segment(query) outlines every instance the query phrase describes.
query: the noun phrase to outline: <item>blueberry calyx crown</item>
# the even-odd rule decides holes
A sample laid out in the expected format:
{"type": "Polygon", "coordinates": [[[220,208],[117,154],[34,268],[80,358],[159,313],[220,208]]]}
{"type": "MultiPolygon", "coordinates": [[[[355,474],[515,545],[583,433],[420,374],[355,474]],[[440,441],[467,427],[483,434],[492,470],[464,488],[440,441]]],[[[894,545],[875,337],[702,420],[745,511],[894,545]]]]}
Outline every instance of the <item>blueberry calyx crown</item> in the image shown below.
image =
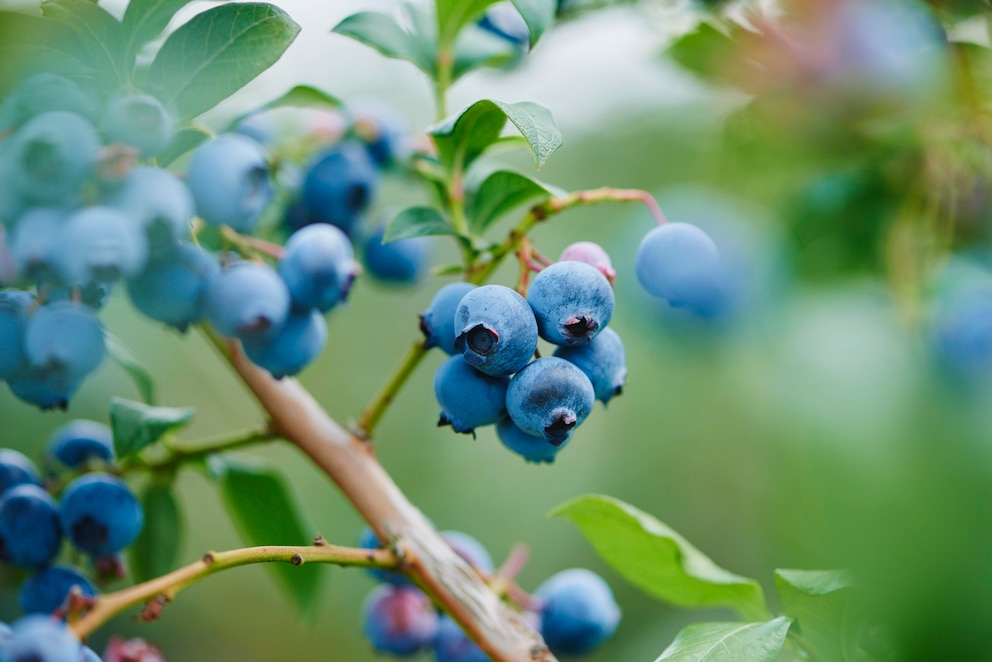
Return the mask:
{"type": "Polygon", "coordinates": [[[457,350],[464,351],[464,358],[471,365],[481,365],[489,355],[495,352],[499,341],[499,333],[483,324],[479,324],[459,334],[455,342],[457,350]]]}
{"type": "Polygon", "coordinates": [[[594,336],[600,325],[596,320],[588,316],[582,315],[567,319],[564,324],[566,338],[576,344],[582,344],[587,343],[594,336]]]}
{"type": "Polygon", "coordinates": [[[573,410],[567,409],[559,409],[553,412],[551,422],[544,427],[545,436],[552,445],[559,448],[569,438],[570,432],[576,425],[577,418],[573,410]]]}

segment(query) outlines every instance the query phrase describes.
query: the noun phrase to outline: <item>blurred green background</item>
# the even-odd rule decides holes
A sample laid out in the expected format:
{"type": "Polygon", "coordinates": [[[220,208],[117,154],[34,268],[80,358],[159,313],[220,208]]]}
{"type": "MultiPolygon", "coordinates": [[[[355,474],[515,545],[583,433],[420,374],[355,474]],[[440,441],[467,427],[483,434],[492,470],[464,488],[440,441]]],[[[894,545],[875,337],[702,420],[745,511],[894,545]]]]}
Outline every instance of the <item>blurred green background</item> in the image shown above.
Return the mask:
{"type": "MultiPolygon", "coordinates": [[[[848,113],[817,103],[823,100],[783,73],[774,89],[750,89],[758,101],[694,75],[661,54],[670,25],[659,5],[649,11],[623,7],[588,14],[553,29],[517,70],[475,73],[452,90],[452,110],[483,96],[508,101],[536,100],[553,110],[566,143],[539,174],[542,180],[570,190],[608,185],[656,192],[670,217],[707,226],[728,255],[740,254],[747,310],[729,324],[707,324],[682,318],[641,292],[632,271],[636,247],[653,223],[644,208],[612,204],[572,211],[535,230],[534,245],[551,258],[574,240],[597,240],[609,250],[617,270],[615,329],[626,342],[629,376],[623,396],[596,410],[552,466],[530,466],[501,447],[490,428],[473,438],[439,428],[430,377],[443,357],[430,354],[391,408],[376,435],[375,451],[402,489],[440,528],[462,530],[482,540],[499,562],[519,542],[533,552],[519,582],[530,589],[558,570],[581,565],[601,573],[613,587],[624,614],[617,638],[588,660],[653,660],[689,621],[732,619],[731,612],[695,613],[659,604],[626,584],[600,561],[570,523],[544,517],[553,506],[591,491],[616,496],[658,516],[726,569],[759,579],[772,596],[772,569],[853,567],[877,616],[891,624],[904,659],[991,660],[992,547],[990,390],[983,384],[952,388],[935,376],[928,346],[926,275],[954,242],[927,241],[934,218],[959,222],[968,247],[982,247],[987,231],[987,194],[972,207],[932,213],[939,164],[959,165],[967,185],[988,181],[985,139],[954,132],[961,109],[948,72],[922,96],[848,113]]],[[[171,660],[376,660],[360,633],[360,604],[374,582],[361,571],[328,569],[321,606],[310,624],[299,619],[263,567],[224,572],[185,591],[155,625],[137,624],[128,613],[105,627],[94,639],[98,651],[111,633],[147,637],[171,660]]],[[[384,3],[279,1],[304,30],[278,64],[204,120],[215,125],[300,83],[314,84],[348,101],[373,99],[392,106],[421,128],[434,117],[428,86],[416,70],[328,32],[350,12],[384,3]]],[[[355,419],[417,334],[417,317],[444,280],[435,278],[410,291],[359,281],[346,308],[329,316],[329,346],[301,380],[336,419],[355,419]]],[[[253,401],[215,352],[194,332],[182,338],[139,317],[118,292],[102,318],[147,363],[158,380],[160,404],[197,407],[195,423],[183,437],[195,439],[249,427],[262,419],[253,401]]],[[[1,443],[37,457],[50,431],[72,417],[104,420],[110,396],[138,397],[126,374],[108,361],[65,412],[43,414],[0,393],[1,443]]],[[[331,542],[352,544],[363,524],[334,486],[295,449],[281,443],[256,451],[282,466],[319,532],[331,542]]],[[[181,474],[178,491],[188,524],[182,560],[241,545],[210,479],[192,469],[181,474]]],[[[423,198],[409,182],[392,181],[375,206],[380,211],[423,198]]],[[[16,589],[0,595],[0,620],[16,617],[16,589]]],[[[457,260],[453,246],[437,242],[435,264],[457,260]]],[[[526,155],[506,157],[508,163],[529,172],[533,165],[526,155]]],[[[512,285],[516,265],[506,265],[494,281],[512,285]]]]}

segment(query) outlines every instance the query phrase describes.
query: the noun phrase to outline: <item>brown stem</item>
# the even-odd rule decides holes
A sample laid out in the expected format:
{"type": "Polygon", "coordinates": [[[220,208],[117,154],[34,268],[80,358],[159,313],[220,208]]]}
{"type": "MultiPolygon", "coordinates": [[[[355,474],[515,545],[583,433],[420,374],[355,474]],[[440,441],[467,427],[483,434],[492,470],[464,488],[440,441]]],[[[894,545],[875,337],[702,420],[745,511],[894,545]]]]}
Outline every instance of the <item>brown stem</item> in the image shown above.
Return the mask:
{"type": "Polygon", "coordinates": [[[453,551],[417,508],[410,503],[372,454],[371,446],[334,421],[295,379],[276,380],[248,360],[237,343],[227,342],[214,337],[240,377],[270,415],[274,427],[284,439],[296,445],[320,467],[342,491],[382,540],[397,540],[397,546],[403,553],[405,569],[465,630],[495,662],[553,662],[554,658],[538,635],[530,628],[521,615],[502,602],[471,567],[453,551]]]}

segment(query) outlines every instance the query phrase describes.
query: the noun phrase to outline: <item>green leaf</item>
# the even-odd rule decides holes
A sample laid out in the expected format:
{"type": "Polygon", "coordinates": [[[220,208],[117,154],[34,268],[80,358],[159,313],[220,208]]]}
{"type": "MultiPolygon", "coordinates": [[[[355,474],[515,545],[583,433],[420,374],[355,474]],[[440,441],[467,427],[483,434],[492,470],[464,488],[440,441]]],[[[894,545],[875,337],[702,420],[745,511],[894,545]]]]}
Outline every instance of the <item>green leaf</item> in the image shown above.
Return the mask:
{"type": "Polygon", "coordinates": [[[129,0],[122,22],[126,38],[128,50],[133,53],[146,43],[152,40],[164,31],[175,14],[192,0],[129,0]]]}
{"type": "Polygon", "coordinates": [[[383,243],[416,237],[438,235],[453,235],[457,233],[437,209],[426,207],[411,207],[402,211],[389,222],[383,237],[383,243]]]}
{"type": "Polygon", "coordinates": [[[442,159],[451,165],[460,158],[462,166],[466,167],[489,146],[498,140],[507,120],[514,124],[527,142],[534,155],[537,167],[541,167],[561,144],[562,138],[549,110],[539,104],[524,102],[511,104],[485,99],[474,103],[457,115],[450,117],[429,129],[442,159]]]}
{"type": "Polygon", "coordinates": [[[147,367],[120,339],[109,333],[105,333],[105,341],[108,353],[113,361],[119,365],[131,378],[145,403],[151,405],[155,403],[155,392],[154,381],[147,367]]]}
{"type": "Polygon", "coordinates": [[[457,80],[465,74],[481,67],[494,67],[509,63],[519,57],[519,51],[506,40],[473,25],[462,31],[457,40],[454,49],[453,80],[457,80]]]}
{"type": "Polygon", "coordinates": [[[386,57],[407,60],[432,77],[436,68],[436,56],[433,44],[422,36],[407,30],[392,16],[378,12],[366,11],[348,16],[335,26],[332,31],[350,37],[375,49],[386,57]]]}
{"type": "Polygon", "coordinates": [[[231,95],[275,63],[298,35],[300,28],[283,10],[265,3],[231,3],[212,8],[194,17],[168,37],[149,68],[149,78],[158,88],[164,98],[171,100],[184,120],[203,113],[231,95]]]}
{"type": "Polygon", "coordinates": [[[849,573],[843,570],[822,570],[818,571],[778,569],[775,573],[775,582],[783,613],[795,619],[805,647],[817,660],[854,659],[858,650],[857,636],[861,631],[861,614],[857,614],[853,603],[855,585],[849,573]]]}
{"type": "Polygon", "coordinates": [[[32,15],[8,11],[0,11],[0,94],[4,94],[22,80],[39,73],[54,73],[77,79],[93,80],[94,73],[91,67],[79,61],[78,54],[72,49],[78,38],[73,28],[62,23],[32,15]]]}
{"type": "Polygon", "coordinates": [[[436,5],[439,42],[444,48],[454,43],[456,38],[462,27],[480,16],[488,6],[493,4],[498,0],[437,0],[436,5]]]}
{"type": "Polygon", "coordinates": [[[563,517],[575,523],[603,560],[630,582],[654,597],[682,607],[697,608],[719,606],[733,608],[746,620],[765,620],[768,616],[761,587],[757,581],[736,575],[721,568],[676,532],[652,516],[624,502],[603,495],[585,495],[556,507],[549,515],[555,517],[563,517]]]}
{"type": "Polygon", "coordinates": [[[141,500],[145,517],[141,534],[130,550],[130,567],[136,582],[146,581],[163,575],[175,569],[181,548],[184,531],[181,513],[170,483],[153,481],[142,491],[141,500]]]}
{"type": "Polygon", "coordinates": [[[750,623],[701,623],[688,626],[679,633],[674,641],[655,662],[775,662],[783,648],[792,620],[785,617],[778,617],[768,622],[750,623]]]}
{"type": "MultiPolygon", "coordinates": [[[[226,455],[215,462],[214,467],[218,469],[220,488],[225,506],[246,545],[308,545],[315,536],[315,529],[305,516],[297,498],[280,472],[266,463],[226,455]]],[[[267,565],[300,613],[308,617],[313,614],[320,594],[323,567],[319,564],[308,564],[298,567],[287,564],[275,563],[267,565]]]]}
{"type": "Polygon", "coordinates": [[[292,88],[282,95],[263,105],[259,110],[266,110],[284,107],[331,109],[339,108],[342,104],[339,99],[315,87],[307,85],[297,85],[292,88]]]}
{"type": "Polygon", "coordinates": [[[166,433],[185,426],[191,421],[195,410],[191,408],[179,408],[155,407],[136,402],[114,397],[110,405],[110,418],[114,439],[114,448],[117,459],[121,460],[138,452],[162,438],[166,433]]]}
{"type": "Polygon", "coordinates": [[[43,0],[41,4],[42,15],[47,19],[51,19],[71,27],[76,33],[71,43],[63,47],[70,50],[84,63],[95,70],[97,78],[106,87],[112,87],[124,83],[130,74],[133,63],[133,57],[129,58],[124,54],[124,33],[121,23],[108,12],[96,4],[85,0],[43,0]]]}
{"type": "Polygon", "coordinates": [[[484,232],[490,224],[509,211],[526,202],[538,199],[545,200],[552,197],[562,197],[568,194],[564,191],[513,171],[500,170],[492,173],[481,183],[476,192],[469,212],[473,231],[478,234],[484,232]]]}
{"type": "Polygon", "coordinates": [[[175,132],[169,143],[156,157],[156,161],[159,166],[165,168],[182,155],[194,149],[204,142],[212,137],[210,133],[204,130],[193,127],[186,127],[175,132]]]}
{"type": "Polygon", "coordinates": [[[726,82],[727,66],[740,60],[736,56],[737,49],[733,41],[725,34],[709,23],[700,22],[695,30],[679,38],[668,48],[667,53],[678,64],[703,78],[715,82],[726,82]]]}
{"type": "Polygon", "coordinates": [[[521,15],[528,28],[530,46],[532,49],[554,20],[558,3],[554,0],[510,0],[514,6],[521,15]]]}

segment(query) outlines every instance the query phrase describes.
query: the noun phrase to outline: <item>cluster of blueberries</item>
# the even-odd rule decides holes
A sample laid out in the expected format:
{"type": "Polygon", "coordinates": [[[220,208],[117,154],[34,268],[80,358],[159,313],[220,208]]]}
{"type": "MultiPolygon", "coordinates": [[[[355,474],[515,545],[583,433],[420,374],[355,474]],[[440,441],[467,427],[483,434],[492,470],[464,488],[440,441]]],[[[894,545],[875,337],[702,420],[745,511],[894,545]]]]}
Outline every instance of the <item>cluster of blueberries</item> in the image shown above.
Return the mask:
{"type": "Polygon", "coordinates": [[[82,599],[95,597],[97,590],[79,568],[55,563],[65,537],[76,551],[90,557],[95,575],[114,579],[124,571],[120,553],[132,544],[142,530],[144,519],[142,506],[127,484],[112,474],[92,469],[110,466],[114,459],[111,431],[105,425],[85,420],[74,420],[58,428],[49,439],[45,461],[50,478],[58,474],[75,475],[62,489],[58,480],[45,480],[28,458],[12,449],[0,449],[0,561],[9,566],[33,572],[21,585],[20,604],[25,616],[10,627],[0,623],[0,662],[19,662],[30,660],[88,661],[100,659],[95,653],[81,644],[64,625],[65,610],[72,594],[82,599]],[[58,502],[43,486],[47,482],[50,490],[61,490],[58,502]]]}
{"type": "MultiPolygon", "coordinates": [[[[382,584],[370,593],[363,606],[364,620],[363,631],[375,650],[399,657],[411,656],[433,648],[437,662],[487,662],[489,658],[449,616],[438,613],[428,597],[397,571],[374,570],[370,571],[382,584]]],[[[569,569],[556,574],[544,582],[534,593],[534,610],[524,612],[524,616],[541,633],[552,652],[557,655],[578,656],[593,652],[613,635],[619,623],[620,611],[610,588],[600,576],[586,569],[569,569]]],[[[442,535],[456,553],[485,578],[492,578],[494,571],[493,561],[485,547],[473,537],[459,531],[443,531],[442,535]]],[[[372,529],[365,528],[358,545],[367,549],[380,548],[380,543],[372,529]]]]}
{"type": "MultiPolygon", "coordinates": [[[[16,396],[43,409],[63,408],[85,379],[100,365],[107,351],[98,314],[116,283],[124,280],[131,303],[146,316],[181,331],[206,319],[223,335],[241,338],[251,359],[277,376],[295,374],[318,354],[327,338],[323,315],[346,296],[356,270],[349,235],[371,199],[379,168],[394,163],[403,143],[395,122],[358,117],[350,136],[317,155],[307,169],[300,190],[293,235],[275,269],[252,251],[248,260],[209,251],[190,233],[197,217],[208,227],[226,226],[240,233],[252,233],[275,196],[267,149],[247,130],[223,134],[201,145],[191,156],[185,179],[149,163],[168,146],[174,135],[174,118],[158,99],[145,93],[124,94],[101,104],[71,80],[43,73],[26,80],[0,103],[0,286],[10,286],[0,292],[0,377],[16,396]]],[[[381,244],[382,228],[366,240],[364,254],[370,273],[394,282],[411,282],[424,273],[428,255],[422,240],[381,244]]]]}
{"type": "Polygon", "coordinates": [[[435,373],[434,391],[441,408],[439,425],[451,425],[456,432],[473,433],[476,427],[495,424],[502,443],[531,462],[551,462],[590,413],[597,398],[605,403],[622,389],[626,375],[624,348],[619,336],[607,326],[613,314],[615,300],[611,280],[615,273],[603,248],[590,242],[581,242],[566,248],[560,260],[537,273],[525,298],[512,289],[501,285],[448,284],[439,291],[420,320],[427,347],[438,347],[451,356],[435,373]],[[534,359],[539,337],[558,346],[553,356],[534,359]]]}

